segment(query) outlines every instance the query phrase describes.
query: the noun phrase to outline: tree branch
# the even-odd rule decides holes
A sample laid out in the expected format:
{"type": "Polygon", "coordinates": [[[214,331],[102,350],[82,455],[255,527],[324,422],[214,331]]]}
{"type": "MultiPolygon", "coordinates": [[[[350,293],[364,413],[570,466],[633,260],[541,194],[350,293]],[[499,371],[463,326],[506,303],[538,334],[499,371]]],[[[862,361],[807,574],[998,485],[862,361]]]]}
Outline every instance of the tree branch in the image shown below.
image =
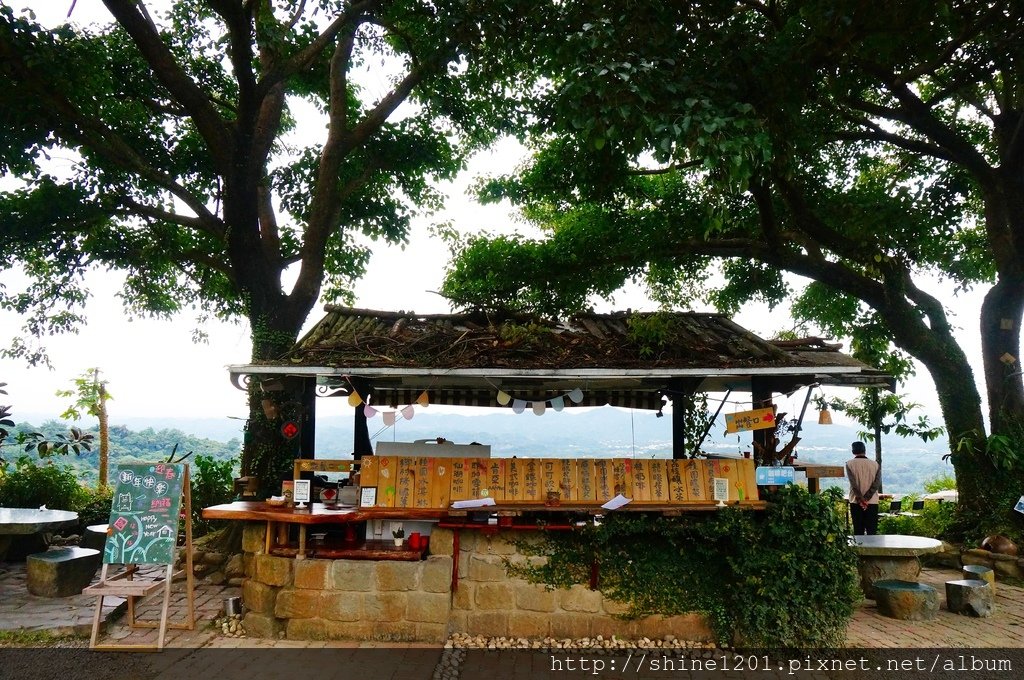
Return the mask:
{"type": "Polygon", "coordinates": [[[220,172],[225,173],[230,169],[232,153],[228,129],[213,103],[181,67],[162,40],[155,25],[136,0],[102,0],[109,11],[130,36],[157,77],[177,100],[185,107],[211,152],[212,157],[220,172]]]}

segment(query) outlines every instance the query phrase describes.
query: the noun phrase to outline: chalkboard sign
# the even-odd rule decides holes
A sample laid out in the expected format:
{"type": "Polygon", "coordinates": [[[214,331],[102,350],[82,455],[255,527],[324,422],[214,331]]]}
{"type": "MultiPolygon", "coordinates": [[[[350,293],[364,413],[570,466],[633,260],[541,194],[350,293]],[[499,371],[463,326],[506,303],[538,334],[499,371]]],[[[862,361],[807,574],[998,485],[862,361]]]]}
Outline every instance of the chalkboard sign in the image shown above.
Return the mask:
{"type": "Polygon", "coordinates": [[[114,491],[103,560],[107,564],[171,564],[174,558],[186,465],[182,464],[152,463],[121,465],[118,470],[116,487],[114,491]]]}

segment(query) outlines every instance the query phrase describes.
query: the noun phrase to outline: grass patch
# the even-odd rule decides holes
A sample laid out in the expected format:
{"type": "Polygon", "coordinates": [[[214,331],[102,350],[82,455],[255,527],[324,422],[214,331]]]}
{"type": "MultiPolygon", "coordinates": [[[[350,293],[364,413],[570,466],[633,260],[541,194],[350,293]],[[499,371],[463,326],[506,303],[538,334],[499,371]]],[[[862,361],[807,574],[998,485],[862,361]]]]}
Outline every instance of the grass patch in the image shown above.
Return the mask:
{"type": "Polygon", "coordinates": [[[19,629],[15,630],[0,631],[0,647],[36,647],[59,646],[79,646],[75,643],[81,643],[86,638],[73,635],[59,635],[46,631],[39,631],[19,629]]]}

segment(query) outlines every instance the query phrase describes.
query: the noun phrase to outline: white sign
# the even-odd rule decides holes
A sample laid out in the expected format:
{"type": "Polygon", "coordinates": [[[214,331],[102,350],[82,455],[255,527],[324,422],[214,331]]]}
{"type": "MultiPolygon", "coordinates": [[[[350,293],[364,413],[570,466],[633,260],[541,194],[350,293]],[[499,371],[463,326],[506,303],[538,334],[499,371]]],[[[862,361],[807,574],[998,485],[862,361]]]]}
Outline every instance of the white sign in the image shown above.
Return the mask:
{"type": "Polygon", "coordinates": [[[1022,496],[1018,501],[1014,507],[1014,510],[1023,514],[1024,514],[1024,496],[1022,496]]]}
{"type": "Polygon", "coordinates": [[[719,505],[722,505],[729,500],[729,480],[726,478],[713,478],[713,500],[718,501],[719,505]]]}
{"type": "Polygon", "coordinates": [[[621,507],[629,503],[632,499],[627,498],[620,493],[613,498],[602,505],[601,507],[608,510],[613,510],[621,507]]]}
{"type": "Polygon", "coordinates": [[[377,489],[374,487],[365,487],[360,489],[360,507],[371,507],[375,506],[377,489]]]}
{"type": "Polygon", "coordinates": [[[310,502],[311,490],[311,480],[295,480],[293,492],[293,501],[298,504],[310,502]]]}

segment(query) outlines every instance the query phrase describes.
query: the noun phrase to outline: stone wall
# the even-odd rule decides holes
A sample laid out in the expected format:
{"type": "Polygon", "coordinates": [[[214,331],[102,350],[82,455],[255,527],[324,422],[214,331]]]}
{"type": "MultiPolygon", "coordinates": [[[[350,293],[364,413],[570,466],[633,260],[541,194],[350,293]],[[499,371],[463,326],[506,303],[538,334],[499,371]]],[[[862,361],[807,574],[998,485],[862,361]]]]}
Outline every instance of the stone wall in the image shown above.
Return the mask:
{"type": "Polygon", "coordinates": [[[986,566],[993,569],[997,578],[1007,578],[1020,579],[1024,578],[1024,558],[1020,557],[995,553],[980,548],[967,550],[960,555],[963,565],[977,565],[986,566]]]}
{"type": "Polygon", "coordinates": [[[451,606],[450,590],[452,563],[451,556],[433,556],[419,562],[307,559],[299,560],[256,553],[263,547],[265,525],[251,523],[246,525],[243,537],[247,578],[243,583],[242,595],[246,610],[244,625],[248,635],[259,637],[286,637],[290,639],[351,639],[440,642],[447,638],[451,606]]]}
{"type": "Polygon", "coordinates": [[[669,617],[653,616],[632,622],[615,617],[626,609],[584,586],[552,590],[506,576],[504,558],[514,561],[528,560],[499,534],[487,535],[468,530],[461,530],[457,590],[452,594],[453,530],[434,529],[430,541],[432,555],[420,562],[296,559],[259,554],[264,544],[265,524],[248,522],[243,533],[244,566],[243,601],[247,609],[244,627],[250,636],[298,639],[352,639],[441,642],[454,633],[490,636],[538,638],[581,638],[599,635],[629,638],[663,638],[670,635],[680,639],[710,641],[714,637],[704,618],[695,614],[669,617]]]}

